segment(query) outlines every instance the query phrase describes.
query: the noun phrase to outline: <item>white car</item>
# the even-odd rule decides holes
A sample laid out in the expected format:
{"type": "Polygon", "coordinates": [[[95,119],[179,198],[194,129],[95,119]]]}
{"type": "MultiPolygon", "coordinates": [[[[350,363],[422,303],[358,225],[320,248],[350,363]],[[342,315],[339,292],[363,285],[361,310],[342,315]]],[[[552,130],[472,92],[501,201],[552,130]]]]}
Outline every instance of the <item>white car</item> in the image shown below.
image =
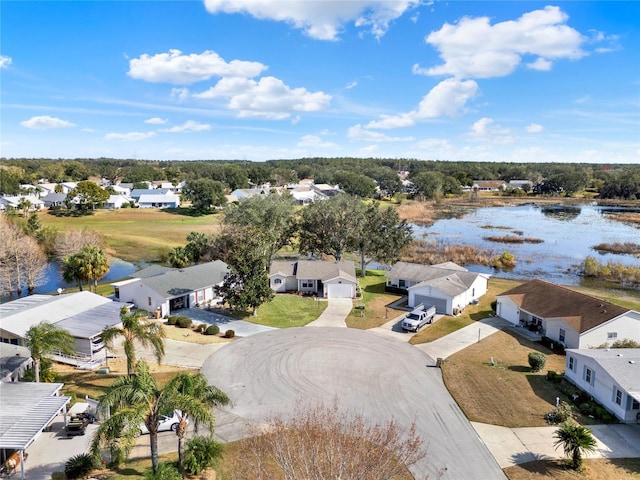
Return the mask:
{"type": "MultiPolygon", "coordinates": [[[[180,418],[182,414],[180,410],[175,410],[172,416],[161,415],[158,424],[158,432],[169,431],[176,431],[180,418]]],[[[139,427],[139,429],[141,434],[148,434],[149,431],[143,422],[139,427]]]]}

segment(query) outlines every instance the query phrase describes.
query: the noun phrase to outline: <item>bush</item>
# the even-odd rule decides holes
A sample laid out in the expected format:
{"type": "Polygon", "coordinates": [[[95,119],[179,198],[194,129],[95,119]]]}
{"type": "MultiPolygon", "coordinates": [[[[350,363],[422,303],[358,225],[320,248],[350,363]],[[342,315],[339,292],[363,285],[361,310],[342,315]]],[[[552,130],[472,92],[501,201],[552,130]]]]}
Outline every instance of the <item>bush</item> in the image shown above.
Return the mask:
{"type": "Polygon", "coordinates": [[[197,326],[195,329],[196,332],[200,332],[199,333],[204,331],[206,327],[206,324],[202,323],[198,325],[197,326]]]}
{"type": "Polygon", "coordinates": [[[187,473],[196,475],[206,468],[212,465],[213,462],[222,455],[223,445],[215,440],[211,437],[196,436],[186,442],[186,446],[183,458],[183,464],[187,473]]]}
{"type": "Polygon", "coordinates": [[[533,372],[538,372],[542,370],[546,362],[546,357],[544,354],[537,352],[530,352],[528,355],[528,362],[533,372]]]}
{"type": "Polygon", "coordinates": [[[157,472],[154,474],[152,470],[148,470],[144,476],[144,480],[182,480],[182,476],[179,471],[172,463],[168,462],[163,462],[158,464],[157,472]]]}
{"type": "Polygon", "coordinates": [[[493,312],[496,313],[497,311],[497,300],[495,300],[490,303],[490,306],[493,312]]]}
{"type": "Polygon", "coordinates": [[[548,423],[553,424],[558,424],[563,423],[573,418],[573,414],[571,405],[563,400],[555,409],[545,415],[545,419],[548,423]]]}
{"type": "Polygon", "coordinates": [[[167,324],[170,325],[176,325],[176,323],[179,317],[174,315],[172,315],[167,318],[167,324]]]}
{"type": "Polygon", "coordinates": [[[234,330],[230,329],[226,331],[224,335],[225,338],[234,338],[235,334],[234,330]]]}
{"type": "Polygon", "coordinates": [[[542,345],[550,349],[551,349],[551,345],[553,344],[553,340],[550,338],[546,336],[542,336],[540,342],[542,345]]]}
{"type": "Polygon", "coordinates": [[[192,324],[192,320],[189,318],[185,316],[179,316],[176,322],[176,326],[180,328],[189,328],[192,324]]]}
{"type": "Polygon", "coordinates": [[[216,335],[218,334],[220,330],[218,326],[216,325],[211,325],[207,327],[204,333],[207,335],[216,335]]]}
{"type": "Polygon", "coordinates": [[[65,464],[65,474],[67,479],[78,479],[86,476],[97,467],[95,459],[90,454],[83,453],[70,458],[65,464]]]}
{"type": "Polygon", "coordinates": [[[547,380],[553,383],[559,383],[563,380],[563,375],[558,373],[554,371],[549,370],[547,373],[547,380]]]}

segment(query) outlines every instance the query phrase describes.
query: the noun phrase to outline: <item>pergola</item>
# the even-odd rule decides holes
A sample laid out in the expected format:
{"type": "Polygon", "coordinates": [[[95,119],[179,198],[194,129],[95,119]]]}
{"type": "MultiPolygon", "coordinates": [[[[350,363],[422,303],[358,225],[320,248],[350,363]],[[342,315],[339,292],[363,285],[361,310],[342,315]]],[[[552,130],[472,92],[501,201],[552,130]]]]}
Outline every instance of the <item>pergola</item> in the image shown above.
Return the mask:
{"type": "MultiPolygon", "coordinates": [[[[65,423],[66,421],[66,407],[72,398],[59,395],[63,383],[0,382],[0,449],[4,453],[8,450],[17,450],[20,462],[21,479],[25,480],[24,461],[24,452],[35,440],[47,425],[61,412],[65,413],[65,423]]],[[[6,462],[6,458],[2,458],[2,462],[6,462]]]]}

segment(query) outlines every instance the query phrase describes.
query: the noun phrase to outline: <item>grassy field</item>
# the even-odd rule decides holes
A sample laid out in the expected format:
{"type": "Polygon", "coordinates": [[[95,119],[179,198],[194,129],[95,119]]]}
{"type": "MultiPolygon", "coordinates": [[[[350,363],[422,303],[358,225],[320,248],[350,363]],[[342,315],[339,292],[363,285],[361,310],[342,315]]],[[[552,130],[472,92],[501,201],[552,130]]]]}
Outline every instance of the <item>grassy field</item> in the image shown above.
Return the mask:
{"type": "Polygon", "coordinates": [[[640,479],[640,459],[585,459],[584,464],[584,472],[578,473],[566,466],[566,462],[558,460],[537,461],[506,468],[504,472],[510,480],[574,480],[578,479],[593,480],[636,480],[640,479]]]}
{"type": "MultiPolygon", "coordinates": [[[[441,369],[446,386],[469,420],[496,425],[511,427],[546,426],[543,416],[554,408],[556,397],[565,398],[556,385],[547,381],[545,377],[548,370],[563,372],[565,368],[565,357],[554,354],[546,348],[514,334],[500,331],[448,358],[441,369]],[[541,372],[531,373],[527,354],[534,351],[542,352],[547,358],[546,365],[541,372]],[[496,365],[489,364],[492,357],[496,365]]],[[[591,423],[588,418],[577,416],[576,419],[582,423],[591,423]]]]}
{"type": "Polygon", "coordinates": [[[390,294],[385,292],[386,277],[386,271],[380,270],[367,270],[365,278],[358,277],[358,281],[362,291],[362,299],[354,302],[356,306],[364,305],[364,310],[354,308],[351,313],[346,319],[347,326],[351,328],[367,329],[377,327],[404,312],[400,310],[394,310],[389,305],[399,299],[400,295],[390,294]]]}
{"type": "Polygon", "coordinates": [[[159,259],[175,246],[183,246],[186,242],[186,237],[192,230],[209,234],[217,233],[220,229],[221,214],[190,216],[188,209],[169,209],[165,210],[147,209],[121,209],[119,210],[97,210],[92,215],[73,217],[59,217],[45,213],[38,214],[44,225],[52,227],[60,231],[89,228],[103,235],[110,254],[128,261],[154,261],[159,259]]]}

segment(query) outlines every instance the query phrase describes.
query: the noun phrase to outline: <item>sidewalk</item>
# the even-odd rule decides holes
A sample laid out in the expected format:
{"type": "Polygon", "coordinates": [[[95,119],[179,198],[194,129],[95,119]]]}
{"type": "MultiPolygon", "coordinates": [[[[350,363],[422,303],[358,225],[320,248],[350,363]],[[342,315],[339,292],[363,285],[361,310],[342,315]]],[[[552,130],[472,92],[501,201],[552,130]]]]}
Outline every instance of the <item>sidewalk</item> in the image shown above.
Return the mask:
{"type": "MultiPolygon", "coordinates": [[[[555,449],[554,433],[560,426],[510,428],[473,422],[471,424],[496,460],[502,468],[533,461],[564,458],[564,453],[561,447],[555,449]]],[[[585,455],[586,458],[640,458],[640,425],[612,424],[610,425],[595,425],[587,426],[592,432],[597,441],[597,450],[593,453],[585,455]]]]}

